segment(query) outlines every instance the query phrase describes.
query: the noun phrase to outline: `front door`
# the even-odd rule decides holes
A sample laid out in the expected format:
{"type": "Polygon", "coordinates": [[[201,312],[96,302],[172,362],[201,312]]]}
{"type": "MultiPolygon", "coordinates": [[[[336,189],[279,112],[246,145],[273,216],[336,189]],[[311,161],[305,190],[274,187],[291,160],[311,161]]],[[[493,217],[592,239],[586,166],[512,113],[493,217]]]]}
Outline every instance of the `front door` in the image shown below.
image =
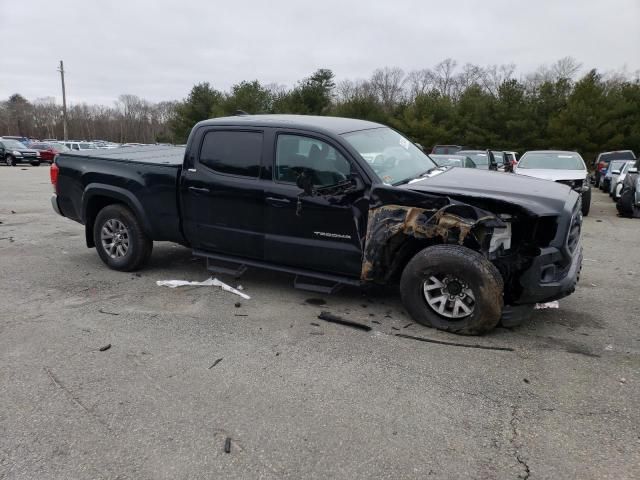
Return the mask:
{"type": "Polygon", "coordinates": [[[199,145],[182,174],[181,191],[184,233],[192,247],[212,252],[263,260],[264,254],[264,224],[263,181],[259,179],[264,145],[264,132],[259,130],[241,130],[230,128],[213,128],[195,136],[194,141],[199,145]]]}
{"type": "Polygon", "coordinates": [[[272,169],[273,179],[265,188],[265,259],[270,262],[324,272],[337,273],[349,276],[360,277],[362,254],[359,229],[356,222],[366,215],[366,207],[362,213],[353,203],[362,198],[362,191],[340,196],[301,195],[304,191],[295,184],[298,176],[303,170],[310,176],[315,188],[327,187],[346,181],[356,175],[354,167],[340,148],[330,140],[295,133],[279,132],[276,136],[275,152],[272,169]]]}

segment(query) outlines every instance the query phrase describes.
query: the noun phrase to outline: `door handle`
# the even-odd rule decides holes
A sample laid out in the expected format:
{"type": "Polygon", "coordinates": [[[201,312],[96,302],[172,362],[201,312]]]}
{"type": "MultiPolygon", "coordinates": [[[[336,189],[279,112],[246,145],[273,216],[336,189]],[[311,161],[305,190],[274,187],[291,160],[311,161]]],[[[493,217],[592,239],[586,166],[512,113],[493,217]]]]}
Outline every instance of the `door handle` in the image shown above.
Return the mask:
{"type": "Polygon", "coordinates": [[[266,197],[266,202],[273,206],[278,207],[282,207],[287,205],[291,203],[289,199],[285,198],[277,197],[266,197]]]}
{"type": "Polygon", "coordinates": [[[211,191],[207,188],[203,188],[199,187],[190,186],[187,188],[191,191],[203,193],[208,193],[211,191]]]}

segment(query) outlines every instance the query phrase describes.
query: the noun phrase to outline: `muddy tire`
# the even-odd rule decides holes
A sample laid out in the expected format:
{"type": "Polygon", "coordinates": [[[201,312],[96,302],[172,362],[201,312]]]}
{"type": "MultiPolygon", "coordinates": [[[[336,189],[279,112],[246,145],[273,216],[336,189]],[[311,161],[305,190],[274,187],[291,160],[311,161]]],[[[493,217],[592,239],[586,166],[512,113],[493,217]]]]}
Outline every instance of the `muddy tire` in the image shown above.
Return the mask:
{"type": "Polygon", "coordinates": [[[591,191],[590,189],[583,193],[582,194],[582,212],[583,216],[588,216],[590,210],[591,202],[591,191]]]}
{"type": "Polygon", "coordinates": [[[94,239],[97,251],[102,261],[110,268],[121,271],[131,271],[141,268],[148,260],[152,252],[153,242],[144,232],[140,223],[134,214],[126,207],[122,205],[108,205],[98,213],[93,226],[94,239]]]}
{"type": "Polygon", "coordinates": [[[503,280],[495,266],[479,253],[465,247],[456,245],[438,245],[426,248],[416,254],[409,262],[402,273],[400,287],[403,304],[411,316],[421,324],[449,332],[467,335],[480,335],[493,329],[500,321],[503,304],[503,280]]]}

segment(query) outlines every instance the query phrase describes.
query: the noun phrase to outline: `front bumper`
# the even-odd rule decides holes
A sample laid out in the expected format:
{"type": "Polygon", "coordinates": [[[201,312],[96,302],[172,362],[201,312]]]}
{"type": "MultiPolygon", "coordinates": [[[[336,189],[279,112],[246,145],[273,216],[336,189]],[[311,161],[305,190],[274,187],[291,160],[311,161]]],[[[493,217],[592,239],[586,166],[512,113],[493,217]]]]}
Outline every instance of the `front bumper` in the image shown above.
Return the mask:
{"type": "Polygon", "coordinates": [[[51,201],[52,207],[53,209],[58,215],[63,216],[64,216],[61,212],[60,208],[59,207],[56,194],[52,194],[51,201]]]}
{"type": "Polygon", "coordinates": [[[580,277],[583,257],[582,243],[579,243],[569,265],[564,267],[560,266],[563,256],[557,248],[552,247],[544,249],[541,254],[534,259],[530,267],[520,276],[520,283],[523,288],[522,292],[515,304],[520,305],[553,301],[568,296],[574,292],[580,277]]]}

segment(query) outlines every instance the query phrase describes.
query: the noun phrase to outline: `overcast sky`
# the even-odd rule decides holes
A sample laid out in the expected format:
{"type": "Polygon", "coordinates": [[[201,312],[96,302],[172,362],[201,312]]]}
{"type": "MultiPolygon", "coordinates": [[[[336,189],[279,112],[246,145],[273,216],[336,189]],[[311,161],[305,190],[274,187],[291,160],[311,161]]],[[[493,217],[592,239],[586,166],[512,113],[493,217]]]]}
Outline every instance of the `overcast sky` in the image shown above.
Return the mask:
{"type": "Polygon", "coordinates": [[[331,68],[339,79],[367,78],[377,66],[397,66],[407,71],[429,67],[451,56],[461,65],[468,62],[482,65],[516,63],[519,75],[565,56],[573,56],[586,67],[606,71],[626,67],[630,73],[640,69],[640,0],[314,0],[167,1],[163,0],[0,0],[0,100],[18,92],[30,99],[48,96],[61,97],[57,63],[61,58],[65,63],[68,97],[71,102],[111,103],[122,93],[131,93],[153,101],[183,99],[196,82],[209,81],[215,88],[226,89],[243,79],[291,85],[319,68],[331,68]]]}

